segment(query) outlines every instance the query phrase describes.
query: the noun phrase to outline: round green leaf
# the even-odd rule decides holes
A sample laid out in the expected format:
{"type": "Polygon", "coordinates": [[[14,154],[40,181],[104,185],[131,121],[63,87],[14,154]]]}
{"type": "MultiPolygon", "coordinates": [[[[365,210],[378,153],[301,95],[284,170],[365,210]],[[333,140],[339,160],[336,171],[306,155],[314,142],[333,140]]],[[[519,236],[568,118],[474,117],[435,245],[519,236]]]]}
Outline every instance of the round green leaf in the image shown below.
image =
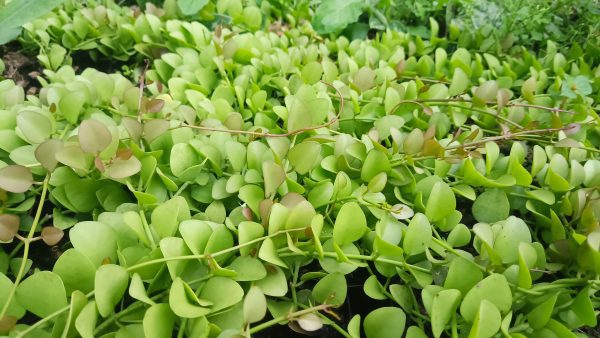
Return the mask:
{"type": "Polygon", "coordinates": [[[99,313],[102,317],[106,317],[113,313],[115,307],[121,300],[128,286],[129,276],[125,268],[121,266],[113,264],[107,264],[99,267],[96,273],[94,281],[94,293],[99,313]]]}
{"type": "Polygon", "coordinates": [[[271,161],[267,161],[262,164],[265,195],[267,198],[273,195],[276,191],[279,186],[284,182],[286,177],[285,172],[282,167],[271,161]]]}
{"type": "Polygon", "coordinates": [[[318,165],[320,157],[321,147],[319,143],[312,141],[306,141],[296,145],[290,150],[288,154],[288,158],[290,162],[293,166],[295,171],[300,174],[305,174],[318,165]]]}
{"type": "Polygon", "coordinates": [[[41,318],[48,316],[67,305],[67,297],[64,285],[59,275],[49,271],[40,271],[32,275],[19,284],[16,291],[16,299],[20,305],[30,312],[41,318]]]}
{"type": "Polygon", "coordinates": [[[184,282],[181,278],[177,277],[172,283],[169,293],[169,305],[174,314],[180,317],[187,318],[196,318],[204,316],[211,312],[210,306],[213,304],[209,301],[200,300],[188,284],[184,282]]]}
{"type": "Polygon", "coordinates": [[[478,222],[491,223],[497,222],[505,219],[509,216],[510,206],[506,193],[499,189],[489,189],[479,195],[473,204],[472,209],[473,216],[478,222]]]}
{"type": "Polygon", "coordinates": [[[408,226],[403,242],[403,248],[408,255],[416,255],[424,252],[426,247],[428,247],[432,239],[432,231],[431,226],[427,218],[424,214],[418,213],[413,217],[408,226]]]}
{"type": "Polygon", "coordinates": [[[252,286],[249,290],[245,297],[243,307],[244,321],[247,323],[253,323],[258,322],[264,318],[266,314],[267,308],[267,301],[265,296],[260,287],[256,286],[252,286]]]}
{"type": "MultiPolygon", "coordinates": [[[[14,284],[4,273],[0,273],[0,306],[5,306],[6,302],[14,284]]],[[[19,319],[25,315],[26,311],[20,303],[13,298],[13,299],[7,309],[6,315],[15,317],[19,319]]]]}
{"type": "Polygon", "coordinates": [[[364,161],[361,172],[361,178],[364,182],[368,182],[375,176],[381,172],[390,172],[391,166],[387,155],[380,151],[373,148],[367,155],[364,161]]]}
{"type": "Polygon", "coordinates": [[[500,274],[494,273],[479,282],[474,286],[469,291],[464,297],[460,307],[460,312],[464,319],[470,322],[474,321],[480,306],[482,300],[486,300],[493,304],[499,310],[503,313],[507,313],[510,309],[512,305],[512,294],[506,278],[500,274]]]}
{"type": "Polygon", "coordinates": [[[461,292],[455,289],[447,289],[441,291],[434,296],[433,300],[431,316],[431,323],[433,335],[437,338],[441,336],[447,323],[455,316],[457,308],[460,302],[461,292]]]}
{"type": "Polygon", "coordinates": [[[346,298],[347,288],[347,284],[344,275],[337,273],[332,273],[321,279],[314,287],[312,291],[312,296],[315,300],[317,302],[321,304],[328,304],[339,305],[343,304],[346,298]]]}
{"type": "Polygon", "coordinates": [[[370,275],[365,282],[363,286],[363,290],[368,297],[378,300],[382,300],[387,299],[387,297],[384,293],[384,290],[380,282],[378,281],[377,276],[373,275],[370,275]]]}
{"type": "Polygon", "coordinates": [[[364,320],[364,330],[367,338],[393,338],[402,337],[405,328],[406,316],[402,309],[395,307],[381,307],[374,310],[367,315],[364,320]]]}
{"type": "Polygon", "coordinates": [[[86,96],[84,92],[80,91],[75,91],[65,94],[67,95],[62,96],[59,102],[59,107],[60,111],[67,121],[72,124],[76,124],[83,107],[86,101],[86,96]]]}
{"type": "Polygon", "coordinates": [[[240,256],[235,259],[228,268],[236,272],[236,276],[233,278],[237,281],[253,281],[262,279],[267,276],[267,272],[264,266],[261,261],[256,258],[249,256],[240,256]]]}
{"type": "Polygon", "coordinates": [[[107,259],[112,262],[116,262],[117,240],[116,235],[111,227],[99,222],[87,221],[78,223],[71,228],[69,232],[69,237],[72,244],[75,249],[83,254],[96,266],[100,266],[103,261],[107,259]]]}
{"type": "Polygon", "coordinates": [[[63,253],[56,262],[53,268],[53,272],[60,276],[64,283],[67,293],[70,294],[75,290],[79,290],[85,293],[91,292],[94,288],[94,282],[96,267],[87,256],[75,249],[69,249],[63,253]],[[75,269],[72,267],[78,267],[75,269]]]}
{"type": "Polygon", "coordinates": [[[273,265],[267,265],[266,268],[267,272],[267,276],[264,278],[255,282],[255,285],[259,286],[262,290],[264,294],[269,296],[276,297],[281,297],[286,295],[288,291],[288,283],[285,275],[283,271],[280,267],[273,265]]]}
{"type": "Polygon", "coordinates": [[[343,205],[338,214],[334,224],[333,237],[336,243],[342,246],[353,243],[362,237],[368,229],[365,216],[359,205],[355,202],[350,202],[343,205]]]}
{"type": "Polygon", "coordinates": [[[23,111],[17,115],[17,125],[20,130],[28,141],[33,144],[40,143],[44,141],[49,138],[52,132],[52,124],[49,118],[39,113],[32,111],[23,111]]]}
{"type": "Polygon", "coordinates": [[[518,249],[521,242],[531,243],[532,241],[530,230],[526,223],[522,220],[514,216],[511,216],[504,221],[497,223],[502,227],[495,237],[493,244],[493,248],[501,257],[503,263],[514,263],[518,261],[518,249]]]}
{"type": "Polygon", "coordinates": [[[468,76],[461,68],[457,67],[458,68],[454,68],[454,72],[448,93],[449,96],[454,96],[463,93],[467,88],[470,83],[468,76]]]}
{"type": "Polygon", "coordinates": [[[456,208],[456,200],[453,190],[444,182],[436,182],[433,186],[426,205],[425,214],[430,221],[435,222],[441,220],[452,213],[456,208]]]}
{"type": "Polygon", "coordinates": [[[477,312],[473,325],[469,334],[469,338],[488,338],[493,336],[500,328],[502,319],[499,311],[495,305],[487,300],[483,299],[477,312]]]}
{"type": "Polygon", "coordinates": [[[201,287],[199,298],[213,303],[211,310],[214,312],[230,307],[238,303],[243,299],[244,291],[238,283],[228,278],[218,276],[210,279],[201,287]]]}
{"type": "Polygon", "coordinates": [[[146,338],[158,338],[171,337],[175,322],[175,317],[168,304],[160,303],[162,304],[157,304],[149,308],[145,313],[143,319],[143,324],[144,334],[146,338]]]}

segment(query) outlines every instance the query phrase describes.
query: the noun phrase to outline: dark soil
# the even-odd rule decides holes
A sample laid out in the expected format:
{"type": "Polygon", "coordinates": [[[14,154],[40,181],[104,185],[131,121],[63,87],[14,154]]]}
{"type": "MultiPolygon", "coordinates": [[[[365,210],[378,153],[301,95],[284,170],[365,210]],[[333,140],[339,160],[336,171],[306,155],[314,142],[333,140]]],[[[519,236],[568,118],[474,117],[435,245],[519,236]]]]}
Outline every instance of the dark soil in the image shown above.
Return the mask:
{"type": "Polygon", "coordinates": [[[5,65],[5,70],[2,76],[7,79],[11,79],[18,85],[22,86],[25,90],[27,94],[36,94],[39,90],[39,84],[36,79],[40,75],[42,74],[42,68],[39,64],[35,56],[29,55],[20,50],[20,45],[14,42],[0,47],[0,54],[5,65]]]}

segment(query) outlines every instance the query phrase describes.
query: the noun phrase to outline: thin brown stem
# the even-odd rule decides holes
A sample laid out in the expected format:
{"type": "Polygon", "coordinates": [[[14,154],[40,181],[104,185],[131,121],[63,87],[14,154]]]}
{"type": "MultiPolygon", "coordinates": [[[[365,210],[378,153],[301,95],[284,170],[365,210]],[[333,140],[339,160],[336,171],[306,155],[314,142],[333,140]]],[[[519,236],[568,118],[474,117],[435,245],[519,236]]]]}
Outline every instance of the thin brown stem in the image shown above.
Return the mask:
{"type": "Polygon", "coordinates": [[[145,84],[146,74],[149,68],[150,63],[148,59],[145,59],[145,65],[143,70],[140,75],[139,80],[139,86],[138,107],[138,122],[142,122],[142,108],[143,94],[145,86],[145,84]]]}
{"type": "Polygon", "coordinates": [[[567,130],[575,127],[573,126],[568,126],[561,128],[554,128],[540,129],[526,130],[518,132],[510,133],[509,134],[490,137],[484,138],[480,140],[464,144],[455,145],[455,146],[446,147],[445,150],[450,150],[464,148],[470,148],[479,146],[488,142],[496,142],[516,138],[520,136],[534,134],[540,134],[549,133],[567,130]]]}

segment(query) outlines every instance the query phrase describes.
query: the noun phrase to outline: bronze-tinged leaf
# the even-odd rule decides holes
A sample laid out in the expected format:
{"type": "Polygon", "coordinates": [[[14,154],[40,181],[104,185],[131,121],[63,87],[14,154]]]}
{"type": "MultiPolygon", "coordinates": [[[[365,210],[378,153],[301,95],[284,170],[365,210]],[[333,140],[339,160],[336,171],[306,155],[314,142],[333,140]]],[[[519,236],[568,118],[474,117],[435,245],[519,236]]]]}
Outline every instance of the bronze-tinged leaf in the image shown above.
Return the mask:
{"type": "Polygon", "coordinates": [[[146,112],[149,113],[156,113],[160,111],[161,111],[165,104],[165,101],[160,99],[151,99],[153,100],[149,100],[146,104],[146,112]]]}
{"type": "Polygon", "coordinates": [[[95,167],[101,172],[104,172],[106,169],[104,164],[102,160],[98,155],[96,158],[95,156],[94,163],[95,167]]]}
{"type": "Polygon", "coordinates": [[[18,165],[10,165],[0,169],[0,188],[10,192],[16,193],[20,193],[25,192],[30,188],[33,182],[33,177],[31,172],[28,168],[18,165]]]}
{"type": "Polygon", "coordinates": [[[50,139],[40,144],[39,144],[34,153],[35,157],[45,169],[51,172],[55,169],[58,164],[56,157],[56,153],[64,148],[64,144],[62,141],[55,139],[50,139]]]}
{"type": "Polygon", "coordinates": [[[117,157],[123,160],[127,160],[133,155],[133,151],[131,149],[127,148],[122,148],[118,150],[116,156],[117,157]]]}
{"type": "Polygon", "coordinates": [[[433,139],[436,133],[436,127],[435,125],[431,125],[423,135],[424,139],[426,140],[433,139]]]}
{"type": "Polygon", "coordinates": [[[123,126],[127,131],[130,137],[133,141],[137,142],[142,135],[143,129],[142,124],[137,120],[133,118],[129,117],[124,117],[121,122],[123,126]]]}
{"type": "Polygon", "coordinates": [[[432,139],[429,139],[425,141],[422,152],[423,156],[430,156],[443,157],[444,155],[444,149],[437,141],[432,139]]]}
{"type": "Polygon", "coordinates": [[[403,73],[406,67],[406,63],[405,60],[401,60],[396,64],[395,69],[395,71],[398,76],[401,76],[403,73]]]}
{"type": "Polygon", "coordinates": [[[252,221],[253,219],[253,214],[251,209],[247,207],[245,207],[242,209],[242,213],[244,216],[248,221],[252,221]]]}
{"type": "Polygon", "coordinates": [[[41,232],[41,236],[43,241],[49,246],[53,246],[60,242],[61,239],[63,238],[64,234],[63,230],[55,227],[44,227],[41,232]]]}
{"type": "Polygon", "coordinates": [[[96,120],[90,119],[81,122],[78,133],[80,145],[83,151],[93,154],[97,154],[107,148],[112,143],[112,135],[108,128],[102,123],[96,120]]]}
{"type": "Polygon", "coordinates": [[[271,212],[272,207],[274,203],[273,200],[269,199],[263,199],[259,204],[259,212],[261,220],[261,223],[266,226],[268,224],[269,216],[271,212]]]}
{"type": "Polygon", "coordinates": [[[8,332],[14,328],[17,323],[18,319],[14,316],[6,315],[1,318],[0,319],[0,332],[8,332]]]}
{"type": "Polygon", "coordinates": [[[11,242],[18,231],[20,221],[18,216],[11,214],[2,214],[0,217],[0,242],[11,242]]]}

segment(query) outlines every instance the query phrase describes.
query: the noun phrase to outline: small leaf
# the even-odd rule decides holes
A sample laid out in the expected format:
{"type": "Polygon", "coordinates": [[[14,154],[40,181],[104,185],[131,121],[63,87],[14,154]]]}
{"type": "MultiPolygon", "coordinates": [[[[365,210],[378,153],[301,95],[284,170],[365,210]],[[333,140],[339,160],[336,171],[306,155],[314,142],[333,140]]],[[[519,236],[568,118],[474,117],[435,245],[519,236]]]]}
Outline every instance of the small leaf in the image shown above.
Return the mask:
{"type": "Polygon", "coordinates": [[[359,0],[332,0],[328,1],[324,1],[318,6],[312,19],[312,25],[318,34],[324,34],[336,32],[342,30],[349,24],[357,21],[365,5],[363,1],[359,0]]]}
{"type": "Polygon", "coordinates": [[[67,293],[71,293],[76,290],[86,293],[93,291],[94,285],[94,279],[96,270],[96,266],[82,253],[75,249],[68,249],[60,256],[54,265],[53,272],[60,276],[65,286],[67,293]],[[74,265],[78,269],[73,269],[74,265]]]}
{"type": "Polygon", "coordinates": [[[290,162],[293,166],[296,172],[300,174],[305,174],[318,165],[320,157],[321,147],[319,143],[312,141],[306,141],[296,145],[290,150],[288,154],[288,158],[290,162]]]}
{"type": "Polygon", "coordinates": [[[448,92],[448,96],[454,96],[463,93],[467,88],[470,83],[468,76],[460,67],[456,67],[458,68],[454,68],[454,72],[450,86],[448,92]]]}
{"type": "Polygon", "coordinates": [[[196,14],[197,13],[204,7],[208,4],[209,0],[177,0],[177,5],[183,15],[187,16],[196,14]]]}
{"type": "Polygon", "coordinates": [[[19,304],[32,313],[39,317],[43,318],[68,305],[67,298],[64,285],[60,277],[55,273],[48,271],[41,271],[35,273],[23,281],[16,289],[16,298],[19,304]]]}
{"type": "Polygon", "coordinates": [[[315,314],[313,313],[309,313],[301,316],[296,319],[298,324],[304,331],[311,332],[319,330],[323,327],[323,323],[322,319],[315,314]]]}
{"type": "Polygon", "coordinates": [[[277,266],[273,265],[267,265],[267,276],[260,280],[255,282],[255,285],[259,286],[262,290],[264,294],[269,296],[276,297],[281,297],[287,294],[288,290],[288,283],[285,275],[282,269],[277,266]]]}
{"type": "Polygon", "coordinates": [[[175,322],[175,317],[168,304],[160,303],[162,304],[157,304],[149,308],[145,313],[143,319],[143,324],[144,334],[146,338],[158,338],[171,337],[175,322]]]}
{"type": "Polygon", "coordinates": [[[95,298],[100,315],[105,318],[114,312],[114,308],[121,300],[128,286],[129,276],[125,268],[121,266],[112,264],[107,264],[99,267],[96,272],[94,284],[95,298]]]}
{"type": "Polygon", "coordinates": [[[161,111],[165,104],[165,101],[160,99],[150,99],[146,104],[146,112],[149,113],[156,113],[160,111],[161,111]]]}
{"type": "Polygon", "coordinates": [[[384,290],[381,284],[375,275],[371,275],[363,284],[363,290],[368,297],[378,300],[383,300],[388,298],[384,293],[384,290]]]}
{"type": "Polygon", "coordinates": [[[168,121],[160,119],[155,119],[145,122],[143,128],[143,137],[146,141],[151,142],[163,134],[168,131],[170,125],[168,121]]]}
{"type": "Polygon", "coordinates": [[[267,309],[267,301],[265,296],[260,287],[256,286],[252,286],[247,293],[244,302],[243,307],[244,321],[247,323],[253,323],[261,321],[265,317],[267,309]]]}
{"type": "Polygon", "coordinates": [[[97,312],[97,307],[95,301],[92,301],[86,304],[77,317],[75,321],[75,327],[78,333],[84,338],[94,338],[94,330],[96,326],[98,313],[97,312]]]}
{"type": "Polygon", "coordinates": [[[44,227],[41,231],[41,235],[42,239],[47,245],[52,246],[53,246],[59,243],[62,238],[63,238],[64,234],[63,230],[59,229],[55,227],[44,227]]]}
{"type": "Polygon", "coordinates": [[[494,273],[477,283],[464,297],[460,307],[460,312],[464,319],[470,322],[474,321],[480,306],[482,300],[487,300],[503,313],[507,313],[510,309],[512,305],[512,294],[506,278],[502,275],[494,273]]]}
{"type": "Polygon", "coordinates": [[[20,221],[19,217],[15,215],[9,214],[0,214],[0,242],[11,242],[16,234],[18,233],[20,221]]]}
{"type": "Polygon", "coordinates": [[[130,158],[125,160],[119,158],[115,159],[112,163],[107,169],[107,175],[114,179],[121,179],[129,177],[138,173],[142,168],[142,164],[135,156],[131,156],[130,158]]]}
{"type": "Polygon", "coordinates": [[[370,312],[364,319],[364,330],[367,338],[391,338],[402,337],[405,329],[406,319],[406,315],[400,308],[394,307],[380,307],[370,312]]]}
{"type": "Polygon", "coordinates": [[[510,208],[509,200],[503,190],[497,189],[491,189],[485,191],[479,195],[473,204],[472,209],[473,216],[478,222],[491,223],[497,222],[505,219],[509,216],[510,208]]]}
{"type": "Polygon", "coordinates": [[[50,137],[52,130],[52,124],[49,118],[42,114],[32,111],[23,111],[17,115],[17,126],[29,142],[35,144],[43,142],[50,137]]]}
{"type": "Polygon", "coordinates": [[[56,157],[56,153],[57,153],[65,147],[62,141],[55,139],[49,139],[38,145],[35,151],[35,157],[45,169],[51,172],[55,169],[58,164],[56,157]]]}
{"type": "Polygon", "coordinates": [[[352,243],[361,238],[368,229],[365,216],[359,205],[355,202],[350,202],[343,205],[339,212],[335,221],[333,232],[333,237],[336,243],[341,246],[352,243]]]}
{"type": "Polygon", "coordinates": [[[479,309],[475,318],[473,325],[469,334],[469,338],[487,338],[491,337],[500,329],[501,323],[502,318],[500,313],[494,304],[487,300],[483,299],[480,304],[479,309]]]}
{"type": "Polygon", "coordinates": [[[10,192],[17,193],[27,192],[33,183],[33,177],[31,172],[28,168],[18,165],[10,165],[0,169],[0,188],[10,192]]]}
{"type": "Polygon", "coordinates": [[[441,220],[453,212],[456,208],[456,198],[451,188],[444,182],[439,181],[434,184],[426,204],[425,214],[430,221],[435,222],[441,220]]]}
{"type": "Polygon", "coordinates": [[[277,253],[277,249],[272,239],[267,237],[262,243],[258,254],[259,258],[267,262],[280,266],[284,268],[288,268],[287,264],[279,257],[277,253]]]}
{"type": "Polygon", "coordinates": [[[391,208],[390,212],[393,217],[399,220],[409,219],[410,218],[414,216],[414,212],[411,208],[406,205],[402,204],[396,204],[391,207],[391,208]]]}
{"type": "Polygon", "coordinates": [[[173,280],[169,293],[169,305],[174,314],[180,317],[187,318],[196,318],[204,316],[211,312],[210,306],[214,303],[199,299],[189,285],[180,278],[178,277],[173,280]]]}
{"type": "Polygon", "coordinates": [[[272,196],[276,191],[279,186],[284,182],[286,177],[285,172],[282,167],[278,165],[271,161],[267,161],[262,163],[264,185],[265,195],[267,198],[272,196]]]}
{"type": "Polygon", "coordinates": [[[432,231],[431,226],[426,216],[420,213],[416,213],[408,225],[403,242],[403,248],[408,255],[416,255],[424,252],[426,247],[428,247],[432,239],[432,231]]]}
{"type": "Polygon", "coordinates": [[[199,295],[199,298],[213,303],[211,310],[214,312],[230,307],[238,303],[243,299],[244,291],[238,283],[229,278],[217,276],[211,278],[204,284],[199,295]]]}
{"type": "Polygon", "coordinates": [[[128,291],[129,295],[135,299],[143,302],[151,306],[157,304],[149,298],[146,289],[142,280],[138,273],[134,273],[132,277],[130,285],[128,291]]]}
{"type": "Polygon", "coordinates": [[[433,335],[437,338],[441,336],[447,323],[456,315],[456,310],[460,302],[461,292],[455,289],[447,289],[441,291],[434,296],[432,307],[431,319],[431,323],[433,335]]]}
{"type": "Polygon", "coordinates": [[[342,305],[346,299],[347,285],[344,275],[337,273],[332,273],[321,279],[314,287],[312,291],[312,296],[315,300],[317,302],[321,304],[325,304],[342,305]]]}
{"type": "Polygon", "coordinates": [[[81,122],[78,133],[80,146],[86,153],[96,154],[100,153],[110,145],[112,141],[112,135],[108,128],[102,123],[96,120],[90,119],[81,122]]]}
{"type": "Polygon", "coordinates": [[[496,100],[498,89],[498,83],[494,80],[490,80],[485,82],[475,90],[474,98],[478,99],[480,104],[484,104],[487,102],[496,100]]]}
{"type": "Polygon", "coordinates": [[[537,330],[543,328],[548,322],[551,318],[558,295],[558,293],[554,293],[554,294],[543,302],[538,305],[530,311],[527,315],[527,319],[532,328],[537,330]]]}

